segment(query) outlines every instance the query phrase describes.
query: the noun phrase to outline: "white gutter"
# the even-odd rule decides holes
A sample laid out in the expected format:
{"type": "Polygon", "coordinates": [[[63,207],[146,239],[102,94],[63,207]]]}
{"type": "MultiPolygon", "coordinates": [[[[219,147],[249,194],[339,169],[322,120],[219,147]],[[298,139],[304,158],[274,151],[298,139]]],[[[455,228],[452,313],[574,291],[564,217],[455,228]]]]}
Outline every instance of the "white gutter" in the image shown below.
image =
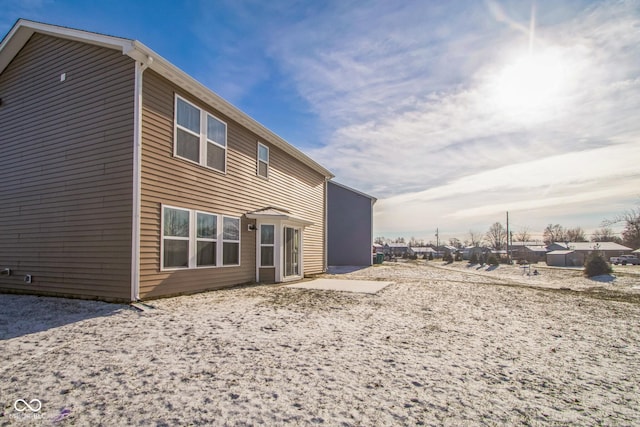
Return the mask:
{"type": "Polygon", "coordinates": [[[138,301],[140,288],[140,256],[141,238],[140,234],[141,210],[141,177],[142,143],[142,104],[143,72],[153,62],[153,58],[148,56],[144,62],[135,60],[134,107],[134,136],[133,159],[133,172],[132,228],[131,279],[131,301],[138,301]]]}

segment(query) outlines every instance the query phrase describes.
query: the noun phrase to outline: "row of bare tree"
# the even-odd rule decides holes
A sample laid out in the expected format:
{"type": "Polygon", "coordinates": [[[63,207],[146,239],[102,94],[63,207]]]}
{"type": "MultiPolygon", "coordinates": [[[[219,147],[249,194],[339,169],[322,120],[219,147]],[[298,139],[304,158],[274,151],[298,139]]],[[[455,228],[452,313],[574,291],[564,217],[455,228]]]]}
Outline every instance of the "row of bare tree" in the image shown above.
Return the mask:
{"type": "MultiPolygon", "coordinates": [[[[600,229],[596,230],[589,240],[582,227],[566,228],[559,224],[548,224],[543,233],[543,242],[547,245],[553,242],[613,242],[622,244],[633,249],[640,248],[640,206],[628,210],[612,219],[603,221],[600,229]],[[617,224],[623,224],[624,228],[620,237],[614,233],[611,227],[617,224]]],[[[501,222],[496,222],[489,227],[488,232],[480,233],[470,229],[464,242],[457,238],[452,238],[448,240],[449,245],[458,248],[466,246],[481,246],[485,245],[493,249],[500,250],[506,249],[507,237],[507,231],[501,222]]],[[[411,247],[425,246],[424,240],[412,237],[406,242],[404,237],[388,240],[383,237],[377,237],[374,242],[382,244],[386,242],[400,243],[408,243],[411,247]]],[[[517,233],[510,232],[509,242],[528,242],[532,240],[532,235],[529,227],[522,227],[517,233]]]]}

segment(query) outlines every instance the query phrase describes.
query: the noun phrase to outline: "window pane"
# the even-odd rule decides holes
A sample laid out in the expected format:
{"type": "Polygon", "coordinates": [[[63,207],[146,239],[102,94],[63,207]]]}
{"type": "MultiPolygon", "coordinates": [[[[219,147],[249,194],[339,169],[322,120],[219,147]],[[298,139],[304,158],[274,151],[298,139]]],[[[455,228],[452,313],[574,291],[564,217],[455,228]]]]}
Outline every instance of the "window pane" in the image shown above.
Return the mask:
{"type": "Polygon", "coordinates": [[[164,208],[164,236],[185,237],[189,238],[189,212],[170,208],[164,208]]]}
{"type": "Polygon", "coordinates": [[[264,246],[262,247],[261,248],[261,266],[265,267],[266,266],[273,266],[274,264],[274,247],[272,246],[264,246]]]}
{"type": "Polygon", "coordinates": [[[197,213],[197,238],[202,238],[215,239],[217,232],[217,218],[215,215],[211,215],[202,213],[197,213]]]}
{"type": "Polygon", "coordinates": [[[261,228],[261,244],[274,244],[274,225],[262,225],[261,228]]]}
{"type": "Polygon", "coordinates": [[[207,125],[207,138],[223,146],[226,146],[226,125],[222,122],[218,120],[211,116],[208,116],[207,125]]]}
{"type": "Polygon", "coordinates": [[[223,172],[225,171],[225,154],[226,150],[223,148],[211,143],[207,143],[207,166],[223,172]]]}
{"type": "Polygon", "coordinates": [[[258,164],[258,175],[266,178],[268,176],[267,174],[268,172],[267,171],[268,167],[267,164],[261,161],[259,161],[258,164]]]}
{"type": "Polygon", "coordinates": [[[177,155],[184,158],[197,162],[199,162],[200,143],[199,138],[180,129],[177,129],[177,155]]]}
{"type": "Polygon", "coordinates": [[[239,248],[241,246],[237,243],[223,242],[223,265],[239,265],[239,248]]]}
{"type": "Polygon", "coordinates": [[[164,239],[164,267],[188,267],[188,248],[189,242],[185,240],[178,240],[164,239]]]}
{"type": "Polygon", "coordinates": [[[177,123],[182,126],[190,130],[195,133],[200,134],[200,110],[180,99],[177,99],[177,123]]]}
{"type": "Polygon", "coordinates": [[[216,242],[198,241],[197,244],[197,266],[216,266],[216,242]]]}
{"type": "Polygon", "coordinates": [[[228,240],[240,240],[239,228],[240,226],[240,220],[235,218],[223,217],[223,239],[228,240]]]}
{"type": "Polygon", "coordinates": [[[267,147],[263,145],[260,144],[258,147],[258,156],[259,160],[269,163],[269,151],[267,147]]]}

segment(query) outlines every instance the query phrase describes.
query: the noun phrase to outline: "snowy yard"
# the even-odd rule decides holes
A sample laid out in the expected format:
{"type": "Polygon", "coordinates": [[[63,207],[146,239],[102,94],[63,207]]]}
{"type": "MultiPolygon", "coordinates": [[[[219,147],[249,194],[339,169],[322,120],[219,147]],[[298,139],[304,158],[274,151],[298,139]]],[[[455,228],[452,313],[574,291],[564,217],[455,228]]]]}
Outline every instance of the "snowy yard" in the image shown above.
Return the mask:
{"type": "Polygon", "coordinates": [[[539,276],[523,276],[518,267],[502,267],[489,272],[459,263],[445,269],[436,263],[426,266],[422,263],[388,263],[340,276],[395,282],[376,294],[293,289],[277,285],[245,287],[149,302],[156,308],[140,312],[127,306],[74,300],[0,294],[0,425],[52,424],[67,425],[371,425],[640,425],[640,288],[640,275],[626,274],[612,282],[583,279],[577,271],[544,269],[539,276]],[[18,399],[42,402],[38,413],[14,405],[18,399]]]}

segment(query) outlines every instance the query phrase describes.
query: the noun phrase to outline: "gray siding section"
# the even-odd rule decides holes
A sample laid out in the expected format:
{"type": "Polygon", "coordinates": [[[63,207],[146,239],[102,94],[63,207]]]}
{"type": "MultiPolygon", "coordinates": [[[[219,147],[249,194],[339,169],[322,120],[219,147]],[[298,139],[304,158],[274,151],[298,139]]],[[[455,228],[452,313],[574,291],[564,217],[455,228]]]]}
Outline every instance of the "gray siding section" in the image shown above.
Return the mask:
{"type": "Polygon", "coordinates": [[[342,265],[367,266],[372,264],[372,199],[363,195],[333,183],[329,181],[327,185],[328,231],[328,264],[335,266],[342,265]]]}
{"type": "Polygon", "coordinates": [[[0,290],[112,300],[130,299],[134,93],[134,62],[117,51],[38,34],[34,35],[0,76],[0,199],[0,269],[11,268],[15,274],[0,276],[0,290]],[[27,273],[33,276],[33,284],[25,284],[23,278],[27,273]],[[66,73],[66,81],[61,81],[61,73],[66,73]]]}

